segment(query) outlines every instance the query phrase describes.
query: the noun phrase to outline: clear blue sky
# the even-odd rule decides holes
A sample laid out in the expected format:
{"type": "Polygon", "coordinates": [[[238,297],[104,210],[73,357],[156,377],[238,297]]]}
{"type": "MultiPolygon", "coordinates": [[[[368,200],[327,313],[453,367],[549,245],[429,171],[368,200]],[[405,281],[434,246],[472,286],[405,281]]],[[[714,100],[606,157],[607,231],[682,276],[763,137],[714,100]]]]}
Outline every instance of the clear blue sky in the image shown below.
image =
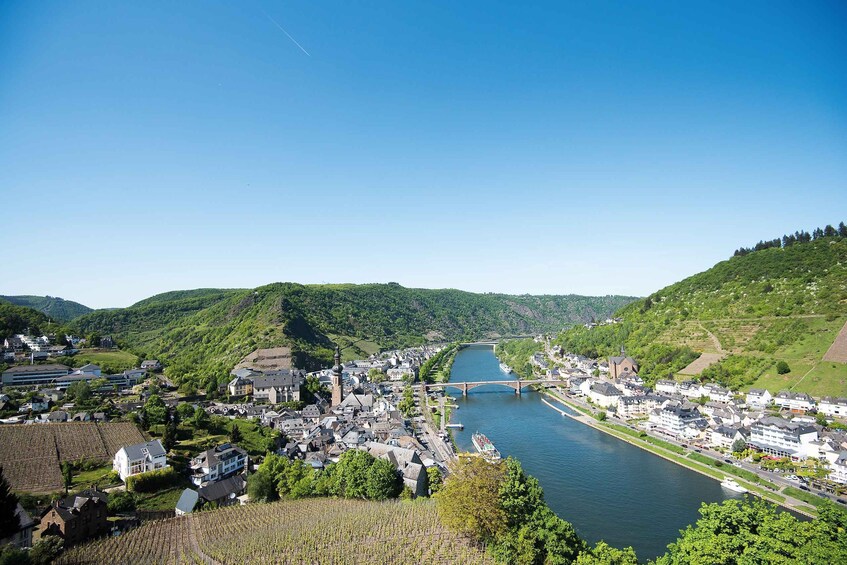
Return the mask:
{"type": "Polygon", "coordinates": [[[398,282],[407,286],[521,293],[647,294],[728,258],[735,248],[791,231],[847,220],[847,5],[842,2],[536,2],[274,2],[0,2],[0,186],[4,247],[0,294],[48,294],[80,301],[93,307],[124,306],[160,291],[201,287],[252,287],[276,281],[319,282],[398,282]]]}

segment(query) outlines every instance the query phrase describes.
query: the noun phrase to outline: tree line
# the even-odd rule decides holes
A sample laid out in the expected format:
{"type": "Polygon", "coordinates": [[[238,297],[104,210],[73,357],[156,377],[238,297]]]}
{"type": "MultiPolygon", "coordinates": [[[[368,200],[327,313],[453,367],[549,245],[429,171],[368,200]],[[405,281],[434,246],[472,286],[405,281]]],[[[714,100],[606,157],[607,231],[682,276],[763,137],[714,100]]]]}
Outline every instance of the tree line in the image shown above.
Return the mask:
{"type": "Polygon", "coordinates": [[[829,238],[836,237],[843,238],[847,237],[847,227],[842,220],[836,228],[831,225],[827,225],[823,228],[818,227],[810,233],[803,230],[797,231],[793,234],[787,234],[775,239],[766,241],[760,241],[752,247],[741,247],[734,252],[733,256],[742,256],[757,251],[770,248],[784,248],[795,244],[804,243],[825,238],[829,238]]]}

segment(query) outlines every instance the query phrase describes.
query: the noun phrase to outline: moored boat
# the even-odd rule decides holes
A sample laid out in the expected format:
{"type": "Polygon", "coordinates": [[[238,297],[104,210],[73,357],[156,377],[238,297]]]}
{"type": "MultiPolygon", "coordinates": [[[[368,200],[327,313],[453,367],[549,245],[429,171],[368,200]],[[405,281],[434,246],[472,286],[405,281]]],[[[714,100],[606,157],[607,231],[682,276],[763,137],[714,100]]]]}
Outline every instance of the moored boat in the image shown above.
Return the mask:
{"type": "Polygon", "coordinates": [[[721,486],[726,489],[734,492],[741,493],[747,493],[749,490],[742,486],[734,480],[728,477],[725,477],[724,481],[721,482],[721,486]]]}
{"type": "Polygon", "coordinates": [[[487,436],[479,432],[475,432],[472,436],[472,443],[479,453],[486,459],[490,461],[498,461],[501,459],[501,455],[487,436]]]}
{"type": "Polygon", "coordinates": [[[502,371],[507,374],[511,374],[513,371],[507,364],[500,362],[499,366],[501,370],[502,371]]]}

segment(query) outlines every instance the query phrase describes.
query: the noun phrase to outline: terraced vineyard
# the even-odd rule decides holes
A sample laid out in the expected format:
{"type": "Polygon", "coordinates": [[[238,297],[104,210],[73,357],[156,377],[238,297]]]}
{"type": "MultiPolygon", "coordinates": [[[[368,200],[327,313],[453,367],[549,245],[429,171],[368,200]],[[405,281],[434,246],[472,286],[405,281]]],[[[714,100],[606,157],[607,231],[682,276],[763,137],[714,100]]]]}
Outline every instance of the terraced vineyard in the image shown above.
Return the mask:
{"type": "Polygon", "coordinates": [[[14,491],[44,493],[60,490],[63,485],[60,467],[61,462],[91,459],[109,462],[120,447],[145,441],[144,436],[134,424],[127,422],[105,423],[68,423],[0,426],[0,464],[14,491]]]}
{"type": "Polygon", "coordinates": [[[374,502],[334,499],[307,499],[220,509],[148,524],[123,536],[103,540],[71,549],[57,563],[113,564],[136,563],[351,563],[494,563],[482,550],[440,525],[433,502],[427,501],[405,502],[374,502]]]}

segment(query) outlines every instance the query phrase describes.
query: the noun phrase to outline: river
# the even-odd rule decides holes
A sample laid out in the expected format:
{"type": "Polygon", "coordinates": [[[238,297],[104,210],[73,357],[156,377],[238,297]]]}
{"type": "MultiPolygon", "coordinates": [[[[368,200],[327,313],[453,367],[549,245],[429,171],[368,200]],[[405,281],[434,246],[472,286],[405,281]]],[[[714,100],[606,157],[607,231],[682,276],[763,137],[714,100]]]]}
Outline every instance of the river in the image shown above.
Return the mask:
{"type": "MultiPolygon", "coordinates": [[[[560,414],[542,403],[540,394],[525,389],[522,396],[514,395],[514,389],[493,385],[473,388],[465,398],[453,388],[447,392],[457,400],[458,409],[452,412],[451,422],[461,422],[465,427],[463,431],[454,430],[455,443],[460,450],[474,451],[470,437],[476,430],[486,434],[505,457],[512,456],[518,459],[526,472],[536,477],[543,488],[548,505],[562,518],[572,523],[580,536],[593,544],[602,539],[615,547],[633,546],[641,562],[664,554],[667,545],[679,537],[679,531],[699,518],[698,510],[702,502],[719,502],[731,497],[743,496],[724,491],[716,481],[679,466],[560,414]]],[[[470,346],[459,352],[452,367],[451,382],[507,379],[490,346],[470,346]]]]}

